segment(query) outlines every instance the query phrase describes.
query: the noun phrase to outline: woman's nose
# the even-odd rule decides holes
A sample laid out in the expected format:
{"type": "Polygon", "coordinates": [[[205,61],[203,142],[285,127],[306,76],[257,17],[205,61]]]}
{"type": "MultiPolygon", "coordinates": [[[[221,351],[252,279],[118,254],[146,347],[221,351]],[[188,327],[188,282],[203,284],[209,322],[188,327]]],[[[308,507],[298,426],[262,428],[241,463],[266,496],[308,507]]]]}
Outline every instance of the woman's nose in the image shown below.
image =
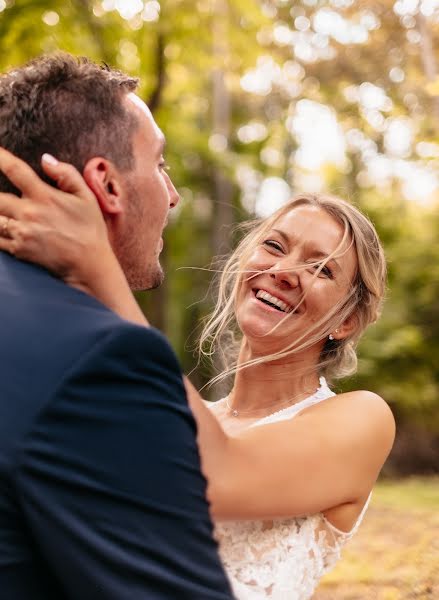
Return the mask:
{"type": "Polygon", "coordinates": [[[288,261],[288,265],[285,261],[280,261],[270,269],[270,277],[275,280],[277,284],[285,286],[285,287],[294,288],[299,286],[299,276],[297,271],[297,267],[291,264],[291,261],[288,261]]]}

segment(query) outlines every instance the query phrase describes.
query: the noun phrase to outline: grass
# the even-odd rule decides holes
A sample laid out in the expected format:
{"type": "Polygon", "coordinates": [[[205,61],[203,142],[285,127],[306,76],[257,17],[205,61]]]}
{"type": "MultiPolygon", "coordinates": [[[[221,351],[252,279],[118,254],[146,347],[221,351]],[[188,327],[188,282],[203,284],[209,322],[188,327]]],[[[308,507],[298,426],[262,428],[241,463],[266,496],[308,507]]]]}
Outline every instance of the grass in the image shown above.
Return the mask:
{"type": "Polygon", "coordinates": [[[324,578],[312,600],[428,600],[439,599],[439,478],[413,478],[396,482],[382,482],[377,485],[368,511],[358,533],[345,549],[342,559],[335,569],[324,578]]]}

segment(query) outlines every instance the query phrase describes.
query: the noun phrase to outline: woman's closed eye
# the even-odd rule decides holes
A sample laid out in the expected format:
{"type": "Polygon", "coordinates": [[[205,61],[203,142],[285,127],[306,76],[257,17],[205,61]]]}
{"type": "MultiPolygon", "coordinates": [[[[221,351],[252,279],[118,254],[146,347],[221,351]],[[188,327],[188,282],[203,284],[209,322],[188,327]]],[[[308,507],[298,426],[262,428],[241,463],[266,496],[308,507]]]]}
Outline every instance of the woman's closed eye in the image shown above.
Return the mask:
{"type": "Polygon", "coordinates": [[[332,271],[328,265],[320,263],[316,262],[312,262],[310,266],[314,271],[319,271],[318,276],[321,277],[326,277],[332,280],[334,276],[332,271]]]}
{"type": "Polygon", "coordinates": [[[284,252],[284,250],[281,244],[278,242],[274,240],[270,239],[266,240],[264,240],[263,245],[266,246],[267,246],[275,250],[280,252],[284,252]]]}

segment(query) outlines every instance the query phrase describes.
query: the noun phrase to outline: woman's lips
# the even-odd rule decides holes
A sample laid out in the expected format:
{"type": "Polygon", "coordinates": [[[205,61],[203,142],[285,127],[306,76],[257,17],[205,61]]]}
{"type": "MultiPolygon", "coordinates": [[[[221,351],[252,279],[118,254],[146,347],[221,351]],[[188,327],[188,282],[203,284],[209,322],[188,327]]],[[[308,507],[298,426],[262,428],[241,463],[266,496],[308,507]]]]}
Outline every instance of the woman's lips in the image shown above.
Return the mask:
{"type": "Polygon", "coordinates": [[[297,314],[302,311],[296,309],[296,304],[288,303],[277,295],[268,291],[263,288],[253,288],[252,292],[254,300],[260,308],[266,309],[268,311],[277,313],[283,316],[290,314],[297,314]],[[266,302],[270,302],[270,305],[266,302]]]}

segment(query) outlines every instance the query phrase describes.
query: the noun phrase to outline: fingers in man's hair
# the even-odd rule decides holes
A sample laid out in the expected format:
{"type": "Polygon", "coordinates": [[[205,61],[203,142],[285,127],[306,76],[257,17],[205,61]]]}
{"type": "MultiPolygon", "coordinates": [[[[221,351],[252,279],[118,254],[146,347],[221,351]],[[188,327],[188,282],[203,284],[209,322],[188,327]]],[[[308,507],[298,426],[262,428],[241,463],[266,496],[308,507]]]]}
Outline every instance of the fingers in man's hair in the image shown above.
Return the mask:
{"type": "Polygon", "coordinates": [[[59,161],[51,155],[43,154],[41,161],[41,166],[46,174],[57,183],[59,189],[67,193],[75,194],[83,198],[91,198],[94,196],[81,175],[73,165],[59,161]]]}
{"type": "Polygon", "coordinates": [[[46,163],[50,166],[56,166],[60,163],[59,162],[55,157],[50,154],[46,153],[44,153],[41,158],[42,162],[43,163],[41,164],[46,163]]]}
{"type": "Polygon", "coordinates": [[[20,190],[23,194],[28,195],[35,199],[39,196],[39,193],[47,189],[48,185],[41,180],[27,163],[15,156],[4,148],[0,147],[0,169],[16,188],[20,190]]]}

